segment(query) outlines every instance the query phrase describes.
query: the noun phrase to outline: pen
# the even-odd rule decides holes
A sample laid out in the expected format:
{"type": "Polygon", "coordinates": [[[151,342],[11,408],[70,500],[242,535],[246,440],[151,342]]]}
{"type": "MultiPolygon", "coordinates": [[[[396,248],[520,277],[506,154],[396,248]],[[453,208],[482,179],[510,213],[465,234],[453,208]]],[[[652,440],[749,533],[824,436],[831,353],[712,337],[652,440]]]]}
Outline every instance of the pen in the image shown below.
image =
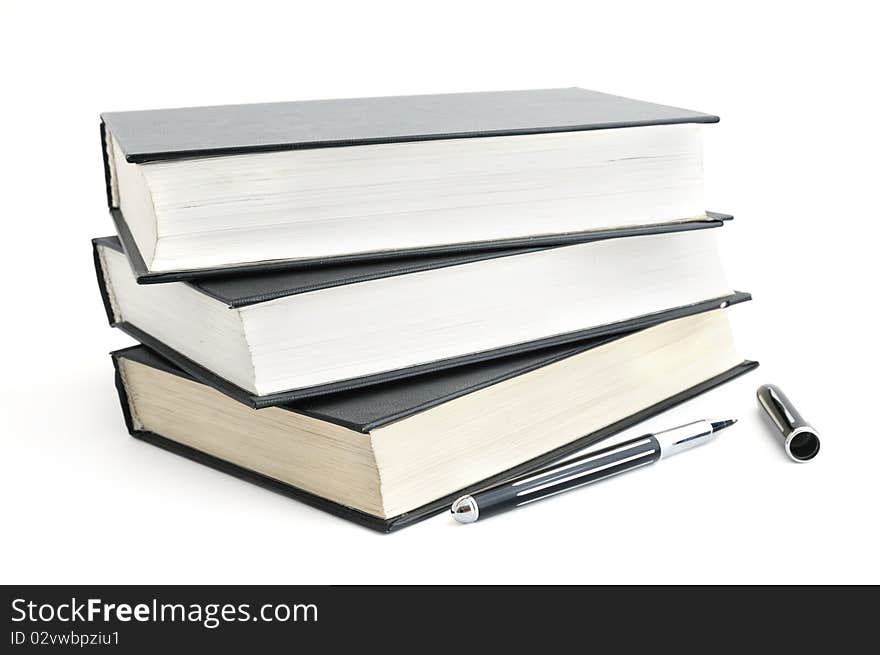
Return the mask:
{"type": "Polygon", "coordinates": [[[479,519],[554,496],[568,490],[579,487],[648,465],[711,440],[719,431],[735,423],[736,419],[713,421],[701,420],[657,433],[644,435],[628,441],[586,454],[573,460],[549,466],[529,473],[521,477],[457,499],[451,506],[452,516],[461,523],[473,523],[479,519]]]}

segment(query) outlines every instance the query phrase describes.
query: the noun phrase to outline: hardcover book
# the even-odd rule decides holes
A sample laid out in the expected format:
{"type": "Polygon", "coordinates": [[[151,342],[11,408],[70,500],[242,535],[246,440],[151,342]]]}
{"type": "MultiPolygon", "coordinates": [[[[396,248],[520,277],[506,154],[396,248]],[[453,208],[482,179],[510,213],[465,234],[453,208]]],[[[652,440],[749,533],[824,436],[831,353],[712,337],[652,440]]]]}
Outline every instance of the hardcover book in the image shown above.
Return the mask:
{"type": "Polygon", "coordinates": [[[298,102],[103,113],[101,127],[108,201],[139,282],[155,282],[211,273],[302,266],[477,249],[569,244],[617,229],[632,230],[663,223],[712,220],[704,210],[700,124],[718,121],[716,116],[575,88],[298,102]]]}
{"type": "Polygon", "coordinates": [[[624,335],[569,344],[262,410],[254,411],[201,382],[142,345],[113,353],[118,391],[129,431],[136,437],[377,530],[390,531],[443,511],[458,494],[468,493],[570,454],[758,366],[756,362],[745,361],[736,353],[725,309],[680,318],[624,335]]]}
{"type": "Polygon", "coordinates": [[[138,285],[116,238],[94,240],[96,269],[109,320],[195,377],[254,407],[263,407],[586,339],[624,332],[749,299],[749,295],[730,290],[718,258],[714,230],[692,230],[557,247],[400,260],[155,285],[138,285]]]}

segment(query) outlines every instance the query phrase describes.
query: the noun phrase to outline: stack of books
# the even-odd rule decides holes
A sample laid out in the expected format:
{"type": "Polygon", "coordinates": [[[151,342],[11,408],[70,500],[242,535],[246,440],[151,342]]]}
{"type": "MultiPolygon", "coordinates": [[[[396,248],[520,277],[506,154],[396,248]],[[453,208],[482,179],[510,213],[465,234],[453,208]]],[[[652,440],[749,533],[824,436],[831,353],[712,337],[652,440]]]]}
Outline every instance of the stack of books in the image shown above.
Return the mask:
{"type": "Polygon", "coordinates": [[[758,366],[736,354],[726,308],[751,298],[728,285],[715,242],[729,216],[704,210],[700,125],[719,120],[711,115],[573,88],[565,89],[319,101],[104,113],[101,125],[107,195],[118,235],[92,240],[97,278],[110,323],[142,344],[112,354],[121,404],[129,431],[138,438],[376,529],[391,531],[443,510],[457,497],[580,449],[758,366]]]}

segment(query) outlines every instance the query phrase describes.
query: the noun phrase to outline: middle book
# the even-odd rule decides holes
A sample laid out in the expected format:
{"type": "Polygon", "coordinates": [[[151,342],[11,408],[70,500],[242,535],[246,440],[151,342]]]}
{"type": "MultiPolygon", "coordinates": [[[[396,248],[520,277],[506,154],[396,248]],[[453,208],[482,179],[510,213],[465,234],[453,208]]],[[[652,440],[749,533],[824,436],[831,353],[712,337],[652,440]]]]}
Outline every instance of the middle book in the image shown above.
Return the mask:
{"type": "Polygon", "coordinates": [[[584,339],[636,329],[748,299],[729,287],[716,248],[716,229],[705,228],[609,239],[566,246],[436,256],[209,279],[139,286],[117,237],[94,239],[95,268],[110,321],[193,376],[244,403],[259,408],[584,339]]]}

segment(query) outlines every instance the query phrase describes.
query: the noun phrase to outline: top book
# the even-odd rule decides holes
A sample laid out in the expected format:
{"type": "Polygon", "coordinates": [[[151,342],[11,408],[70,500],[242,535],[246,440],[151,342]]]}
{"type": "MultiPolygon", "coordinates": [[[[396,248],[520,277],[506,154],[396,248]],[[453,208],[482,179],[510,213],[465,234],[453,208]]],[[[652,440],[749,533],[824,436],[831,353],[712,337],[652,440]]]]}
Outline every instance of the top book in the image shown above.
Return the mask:
{"type": "Polygon", "coordinates": [[[314,101],[105,113],[101,117],[108,199],[129,257],[142,282],[238,270],[295,267],[345,260],[525,245],[553,245],[588,240],[618,229],[705,219],[699,125],[718,121],[716,116],[574,88],[314,101]]]}

